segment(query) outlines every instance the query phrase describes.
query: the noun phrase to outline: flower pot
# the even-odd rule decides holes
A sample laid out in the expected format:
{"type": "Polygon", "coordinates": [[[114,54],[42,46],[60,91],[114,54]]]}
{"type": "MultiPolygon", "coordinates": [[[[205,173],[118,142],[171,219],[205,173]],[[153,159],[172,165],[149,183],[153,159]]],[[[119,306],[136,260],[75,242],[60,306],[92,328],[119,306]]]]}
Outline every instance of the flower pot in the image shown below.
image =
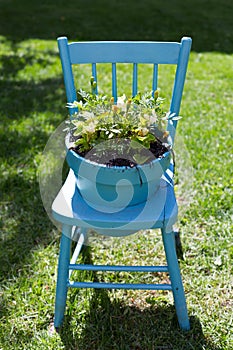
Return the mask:
{"type": "Polygon", "coordinates": [[[170,151],[164,153],[163,157],[155,159],[149,163],[130,168],[123,166],[121,167],[117,166],[109,167],[105,165],[96,163],[82,157],[72,150],[68,150],[66,158],[69,166],[75,173],[77,187],[85,201],[93,207],[97,209],[103,207],[107,208],[107,207],[118,210],[129,206],[133,206],[147,201],[157,190],[162,176],[168,167],[170,162],[171,155],[170,151]]]}

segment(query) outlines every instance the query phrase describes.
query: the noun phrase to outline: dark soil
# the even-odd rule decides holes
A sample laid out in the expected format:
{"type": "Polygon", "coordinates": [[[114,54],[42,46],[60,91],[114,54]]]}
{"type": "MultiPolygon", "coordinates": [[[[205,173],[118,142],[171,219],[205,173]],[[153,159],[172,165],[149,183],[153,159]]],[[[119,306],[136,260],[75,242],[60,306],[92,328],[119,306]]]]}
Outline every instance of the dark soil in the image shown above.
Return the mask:
{"type": "MultiPolygon", "coordinates": [[[[79,150],[79,146],[71,147],[72,150],[82,157],[90,160],[100,164],[103,164],[110,167],[115,166],[119,166],[134,167],[138,165],[133,158],[133,154],[135,151],[131,149],[129,153],[129,147],[124,148],[119,151],[119,149],[113,149],[107,150],[105,149],[101,151],[96,152],[91,150],[92,151],[84,152],[79,150]],[[127,154],[127,156],[124,155],[127,154]]],[[[163,158],[164,153],[168,152],[168,148],[164,146],[160,140],[151,143],[150,149],[143,148],[140,152],[141,156],[145,155],[147,158],[146,162],[140,164],[150,163],[156,158],[163,158]]]]}

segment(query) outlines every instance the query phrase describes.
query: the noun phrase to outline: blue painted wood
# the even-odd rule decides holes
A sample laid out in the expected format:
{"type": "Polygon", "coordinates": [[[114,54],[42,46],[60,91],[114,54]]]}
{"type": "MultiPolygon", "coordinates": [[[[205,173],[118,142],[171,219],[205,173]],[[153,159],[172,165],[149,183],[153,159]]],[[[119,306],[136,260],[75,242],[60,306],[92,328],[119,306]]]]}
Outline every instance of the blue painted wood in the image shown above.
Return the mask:
{"type": "MultiPolygon", "coordinates": [[[[116,67],[115,63],[150,63],[155,64],[152,86],[152,90],[155,90],[154,86],[157,86],[157,64],[176,64],[177,68],[170,108],[170,112],[179,114],[180,106],[190,51],[192,41],[191,38],[183,37],[180,43],[176,42],[109,42],[77,42],[69,44],[66,37],[59,37],[58,43],[62,64],[67,97],[67,102],[72,102],[77,99],[72,71],[72,64],[85,63],[112,63],[112,70],[113,74],[112,81],[112,94],[117,101],[116,71],[116,67]]],[[[177,121],[172,122],[174,123],[169,122],[167,128],[170,134],[174,144],[175,133],[177,125],[177,121]]],[[[69,109],[71,115],[78,109],[69,109]]],[[[136,89],[133,81],[133,96],[136,89]]]]}
{"type": "Polygon", "coordinates": [[[157,90],[158,86],[158,66],[159,65],[155,64],[153,66],[153,73],[152,88],[152,96],[154,96],[154,92],[157,90]]]}
{"type": "MultiPolygon", "coordinates": [[[[169,64],[177,64],[180,50],[180,43],[154,42],[125,42],[110,41],[106,42],[78,42],[69,44],[71,63],[73,64],[90,63],[135,63],[146,63],[169,64]]],[[[57,40],[63,40],[62,38],[57,40]]]]}
{"type": "MultiPolygon", "coordinates": [[[[170,108],[170,112],[179,115],[182,96],[184,85],[186,74],[190,51],[192,42],[191,38],[183,38],[181,41],[181,45],[179,57],[178,61],[172,96],[170,108]]],[[[167,130],[169,131],[172,141],[174,145],[174,141],[177,124],[177,121],[172,122],[174,123],[168,122],[167,130]]]]}
{"type": "MultiPolygon", "coordinates": [[[[70,61],[70,54],[67,37],[66,39],[65,37],[61,39],[58,39],[58,46],[60,54],[61,61],[63,73],[65,87],[66,91],[67,101],[69,103],[71,103],[77,100],[77,96],[74,81],[72,67],[70,61]]],[[[73,113],[77,112],[77,108],[69,108],[70,115],[75,114],[73,113]]]]}
{"type": "Polygon", "coordinates": [[[176,254],[175,241],[174,232],[168,232],[164,227],[162,230],[162,234],[165,252],[168,265],[169,272],[172,288],[175,306],[179,324],[182,330],[190,330],[190,324],[187,311],[186,301],[182,281],[178,262],[176,254]]]}
{"type": "Polygon", "coordinates": [[[105,235],[118,236],[123,236],[143,229],[152,228],[161,228],[165,226],[171,227],[177,220],[178,210],[173,186],[164,180],[161,180],[161,184],[159,189],[153,197],[146,204],[146,208],[144,203],[130,207],[127,207],[120,211],[120,216],[118,210],[115,212],[105,207],[105,212],[96,210],[91,206],[87,204],[78,191],[74,174],[72,170],[70,170],[68,177],[61,190],[53,203],[52,208],[53,215],[56,220],[67,224],[89,228],[93,228],[105,235]]]}
{"type": "Polygon", "coordinates": [[[72,227],[68,225],[63,225],[63,229],[60,246],[60,250],[58,268],[58,273],[56,290],[55,311],[54,326],[56,328],[60,326],[63,320],[66,305],[67,291],[67,285],[69,273],[70,254],[71,242],[70,238],[71,232],[72,227]]]}
{"type": "Polygon", "coordinates": [[[132,96],[135,96],[137,94],[138,80],[138,67],[137,63],[134,63],[133,66],[133,81],[132,92],[132,96]]]}
{"type": "MultiPolygon", "coordinates": [[[[185,297],[178,263],[175,248],[173,226],[177,219],[178,210],[174,191],[173,180],[174,166],[172,162],[164,175],[156,192],[148,201],[130,207],[126,207],[119,212],[109,211],[109,207],[103,208],[99,209],[85,202],[76,185],[74,173],[70,171],[67,179],[52,206],[53,217],[63,224],[63,232],[61,240],[55,308],[55,327],[59,327],[63,319],[68,287],[75,288],[105,288],[167,290],[172,290],[178,319],[181,328],[187,331],[190,327],[185,297]],[[73,225],[81,227],[81,230],[94,229],[101,234],[115,236],[122,236],[130,234],[142,229],[155,228],[161,228],[163,241],[168,266],[104,266],[76,265],[75,261],[80,251],[82,242],[78,242],[78,246],[75,256],[70,261],[70,248],[73,225]],[[70,282],[68,278],[73,270],[131,271],[156,272],[169,272],[171,284],[131,284],[87,282],[70,282]]],[[[112,63],[112,91],[116,102],[117,98],[117,84],[116,63],[133,63],[133,81],[132,92],[134,96],[137,92],[137,84],[138,76],[137,63],[149,63],[154,65],[152,81],[152,89],[154,93],[158,86],[158,64],[175,64],[177,67],[170,107],[170,111],[179,114],[180,107],[191,44],[191,38],[183,38],[180,43],[158,42],[80,42],[68,44],[67,37],[60,37],[58,42],[68,102],[73,102],[76,98],[76,94],[72,70],[72,64],[90,63],[92,67],[92,74],[97,82],[97,70],[96,63],[112,63]]],[[[167,126],[174,143],[177,122],[175,121],[167,126]]],[[[71,117],[76,109],[70,109],[71,117]]]]}
{"type": "Polygon", "coordinates": [[[170,284],[145,284],[117,283],[94,282],[93,282],[71,282],[67,284],[68,287],[75,288],[88,288],[109,289],[125,289],[144,290],[172,290],[172,288],[170,284]]]}
{"type": "Polygon", "coordinates": [[[68,268],[72,270],[89,271],[103,271],[132,272],[168,272],[168,267],[166,266],[128,266],[120,265],[116,266],[112,265],[92,265],[84,264],[86,265],[80,264],[70,264],[68,268]]]}

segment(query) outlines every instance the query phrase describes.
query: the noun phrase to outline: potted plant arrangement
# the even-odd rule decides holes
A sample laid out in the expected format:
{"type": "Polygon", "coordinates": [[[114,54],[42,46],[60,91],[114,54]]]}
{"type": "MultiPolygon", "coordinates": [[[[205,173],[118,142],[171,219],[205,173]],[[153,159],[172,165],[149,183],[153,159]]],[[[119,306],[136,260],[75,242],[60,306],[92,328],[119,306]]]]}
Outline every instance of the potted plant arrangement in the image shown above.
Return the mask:
{"type": "Polygon", "coordinates": [[[68,108],[75,108],[75,112],[70,119],[66,144],[68,149],[66,158],[69,166],[74,172],[78,189],[85,200],[92,205],[120,208],[136,205],[149,199],[159,187],[161,177],[169,166],[172,151],[168,132],[162,129],[163,120],[179,119],[176,115],[165,114],[162,109],[163,99],[159,97],[158,90],[153,93],[138,94],[128,100],[124,94],[115,101],[113,97],[109,98],[107,96],[94,94],[95,84],[94,78],[91,78],[92,93],[79,90],[77,94],[77,101],[68,104],[68,108]]]}

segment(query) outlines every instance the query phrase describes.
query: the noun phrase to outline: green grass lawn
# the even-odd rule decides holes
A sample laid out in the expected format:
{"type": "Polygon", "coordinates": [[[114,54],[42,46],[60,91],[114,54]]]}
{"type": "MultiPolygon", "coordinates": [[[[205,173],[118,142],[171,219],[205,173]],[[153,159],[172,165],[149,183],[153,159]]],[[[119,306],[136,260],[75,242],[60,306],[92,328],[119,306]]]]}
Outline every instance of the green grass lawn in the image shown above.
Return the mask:
{"type": "MultiPolygon", "coordinates": [[[[232,243],[233,148],[232,143],[233,133],[232,114],[233,68],[232,1],[174,0],[169,2],[144,0],[143,2],[102,0],[94,2],[86,0],[56,1],[0,0],[0,7],[0,177],[1,214],[0,223],[0,349],[64,349],[175,350],[190,349],[229,350],[233,348],[232,315],[233,286],[232,269],[233,252],[232,243]],[[51,332],[54,310],[55,285],[60,233],[47,216],[41,200],[38,179],[38,170],[44,148],[50,136],[66,117],[66,101],[55,37],[66,34],[70,39],[89,40],[179,40],[185,34],[193,37],[193,45],[182,104],[176,149],[178,168],[177,193],[180,209],[179,225],[181,233],[184,259],[180,261],[191,324],[191,331],[186,333],[179,330],[175,317],[172,295],[166,292],[69,290],[64,327],[59,335],[51,332]]],[[[118,263],[147,264],[164,260],[159,232],[147,231],[128,238],[124,242],[112,241],[97,242],[95,247],[85,250],[81,259],[101,263],[111,263],[114,257],[118,263]]],[[[165,70],[160,73],[165,76],[160,86],[166,96],[171,72],[165,70]]],[[[120,275],[119,280],[133,279],[136,283],[136,276],[120,275]]],[[[108,90],[110,80],[104,79],[103,90],[108,90]]],[[[142,84],[146,83],[150,70],[144,72],[142,84]]],[[[154,281],[159,276],[151,276],[149,280],[154,281]]],[[[114,277],[108,273],[107,278],[113,281],[114,277]]],[[[128,72],[124,71],[124,78],[126,82],[128,72]]],[[[84,74],[88,77],[89,73],[85,68],[84,74]]]]}

